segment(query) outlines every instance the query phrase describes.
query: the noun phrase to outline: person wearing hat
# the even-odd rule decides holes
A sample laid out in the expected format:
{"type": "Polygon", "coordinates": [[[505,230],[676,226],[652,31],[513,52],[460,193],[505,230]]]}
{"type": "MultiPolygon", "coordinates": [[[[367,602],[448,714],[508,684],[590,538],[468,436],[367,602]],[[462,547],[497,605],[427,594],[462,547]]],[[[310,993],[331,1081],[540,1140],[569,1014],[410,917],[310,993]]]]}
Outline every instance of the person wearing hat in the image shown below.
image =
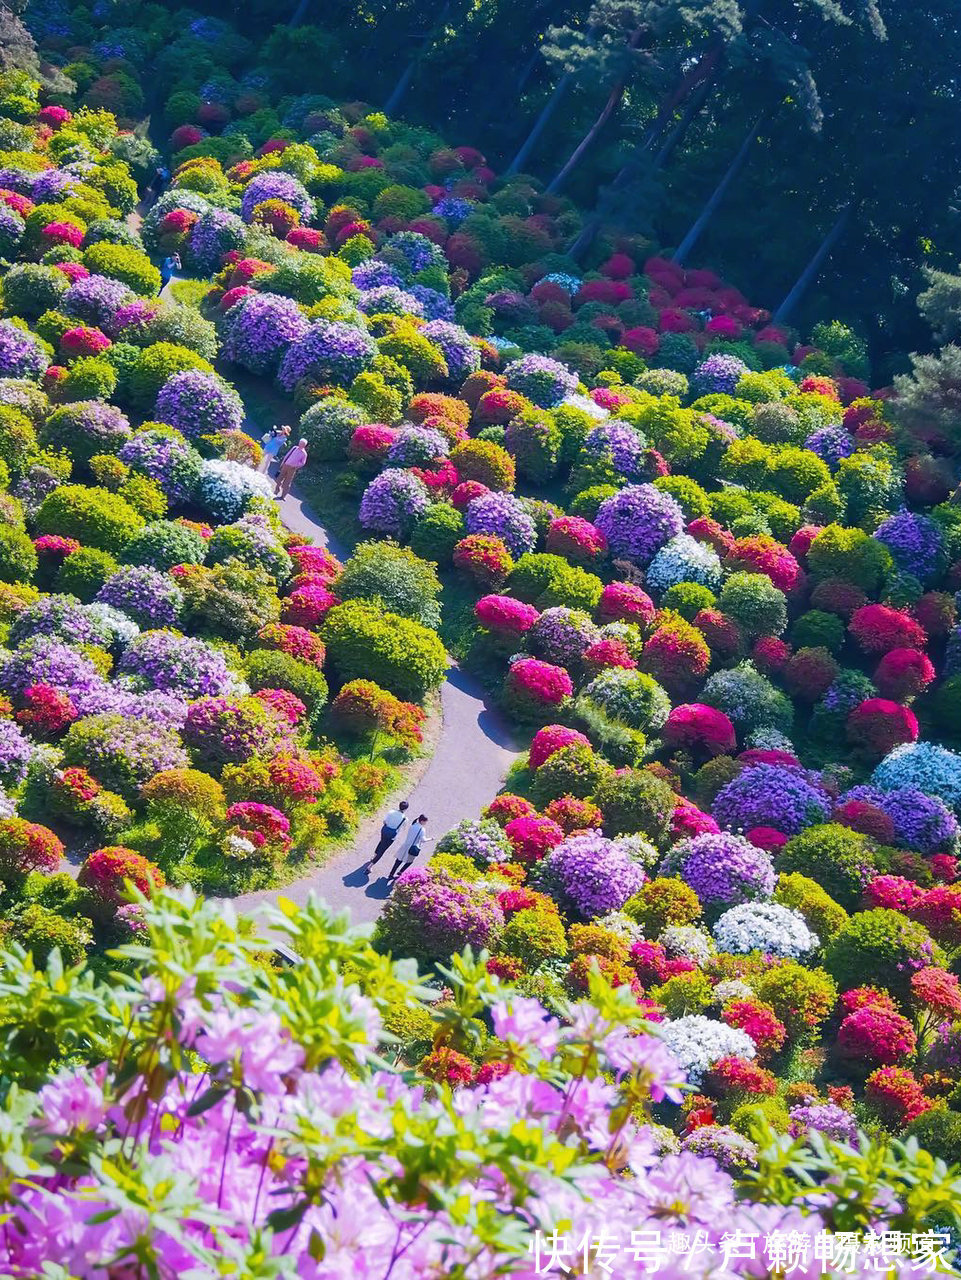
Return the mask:
{"type": "Polygon", "coordinates": [[[276,460],[282,448],[286,446],[290,433],[290,426],[274,426],[271,430],[264,434],[261,439],[263,454],[259,468],[264,473],[269,473],[270,467],[276,460]]]}
{"type": "Polygon", "coordinates": [[[304,466],[307,460],[307,441],[304,437],[282,457],[276,484],[275,498],[282,500],[287,497],[300,469],[304,466]]]}

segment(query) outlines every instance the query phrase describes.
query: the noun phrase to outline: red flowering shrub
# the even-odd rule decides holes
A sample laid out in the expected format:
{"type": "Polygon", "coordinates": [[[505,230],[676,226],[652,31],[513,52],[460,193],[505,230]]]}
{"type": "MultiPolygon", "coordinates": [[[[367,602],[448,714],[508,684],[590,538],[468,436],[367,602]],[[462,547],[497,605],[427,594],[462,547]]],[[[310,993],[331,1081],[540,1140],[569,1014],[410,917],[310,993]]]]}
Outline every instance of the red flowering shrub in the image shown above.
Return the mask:
{"type": "Polygon", "coordinates": [[[33,871],[51,873],[57,870],[64,853],[64,846],[55,834],[45,826],[29,822],[16,816],[0,820],[0,880],[8,884],[33,871]]]}
{"type": "Polygon", "coordinates": [[[300,573],[308,573],[312,578],[327,582],[331,581],[340,575],[343,570],[343,564],[324,547],[303,544],[287,546],[288,553],[300,573]]]}
{"type": "Polygon", "coordinates": [[[880,988],[872,986],[864,986],[847,990],[840,995],[840,1003],[846,1014],[864,1008],[876,1008],[880,1010],[893,1013],[898,1011],[893,999],[888,992],[880,988]]]}
{"type": "Polygon", "coordinates": [[[953,595],[946,592],[931,591],[922,596],[914,606],[914,614],[926,633],[932,637],[944,637],[950,633],[957,621],[957,609],[953,595]]]}
{"type": "Polygon", "coordinates": [[[110,340],[99,328],[79,326],[66,330],[60,340],[60,349],[65,357],[75,357],[95,355],[107,349],[112,345],[110,340]]]}
{"type": "Polygon", "coordinates": [[[720,1018],[729,1026],[744,1030],[756,1044],[758,1061],[762,1063],[783,1048],[787,1035],[786,1027],[778,1018],[770,1006],[754,1000],[734,1000],[725,1005],[720,1018]]]}
{"type": "Polygon", "coordinates": [[[374,465],[384,461],[391,446],[397,437],[394,429],[384,424],[377,423],[358,426],[352,433],[347,449],[348,457],[353,461],[374,465]]]}
{"type": "Polygon", "coordinates": [[[758,670],[767,676],[775,675],[782,671],[792,652],[791,645],[777,637],[762,637],[755,642],[751,652],[751,658],[758,670]]]}
{"type": "Polygon", "coordinates": [[[484,534],[469,534],[455,545],[452,558],[454,566],[467,574],[482,587],[494,587],[503,583],[513,567],[513,560],[503,539],[494,535],[484,534]]]}
{"type": "Polygon", "coordinates": [[[660,339],[656,330],[646,326],[636,326],[624,331],[621,336],[621,345],[631,352],[646,358],[654,356],[658,351],[660,344],[660,339]]]}
{"type": "Polygon", "coordinates": [[[652,622],[656,613],[655,605],[649,595],[636,585],[624,582],[613,582],[603,587],[597,608],[597,616],[601,622],[618,621],[631,621],[643,626],[652,622]]]}
{"type": "Polygon", "coordinates": [[[840,670],[838,663],[826,647],[802,647],[788,659],[780,673],[788,692],[794,697],[804,701],[815,702],[826,692],[840,670]]]}
{"type": "Polygon", "coordinates": [[[884,654],[895,648],[925,648],[927,638],[923,629],[915,619],[905,611],[880,604],[870,604],[857,609],[851,618],[848,629],[863,652],[884,654]]]}
{"type": "MultiPolygon", "coordinates": [[[[880,807],[863,800],[849,800],[835,808],[831,820],[870,837],[885,845],[893,843],[895,836],[895,828],[892,820],[880,807]]],[[[877,902],[872,905],[890,905],[892,904],[877,902]]]]}
{"type": "Polygon", "coordinates": [[[607,540],[604,534],[588,520],[575,516],[562,516],[552,521],[548,528],[546,540],[546,550],[550,553],[561,555],[576,564],[593,564],[607,552],[607,540]]]}
{"type": "Polygon", "coordinates": [[[733,549],[736,539],[714,519],[707,517],[699,517],[690,521],[686,527],[686,532],[693,537],[712,546],[720,556],[725,556],[733,549]]]}
{"type": "Polygon", "coordinates": [[[481,396],[474,411],[474,421],[482,426],[491,425],[501,425],[506,426],[508,422],[524,409],[527,404],[525,397],[518,392],[511,390],[504,386],[499,386],[491,389],[481,396]]]}
{"type": "Polygon", "coordinates": [[[705,639],[713,655],[722,660],[738,656],[743,652],[745,640],[741,629],[735,621],[718,609],[712,607],[699,610],[692,623],[705,639]]]}
{"type": "Polygon", "coordinates": [[[172,132],[170,140],[171,151],[176,152],[198,143],[206,136],[203,130],[193,125],[186,124],[178,127],[172,132]]]}
{"type": "Polygon", "coordinates": [[[793,590],[801,580],[801,569],[796,559],[786,547],[768,535],[754,535],[737,539],[727,555],[726,564],[731,571],[758,572],[767,576],[776,588],[787,593],[793,590]]]}
{"type": "Polygon", "coordinates": [[[617,638],[602,638],[589,646],[580,657],[587,674],[595,674],[607,668],[635,669],[637,664],[625,642],[617,638]]]}
{"type": "Polygon", "coordinates": [[[383,733],[411,749],[422,741],[422,726],[427,714],[417,704],[403,701],[371,680],[356,679],[346,683],[337,694],[330,708],[333,719],[347,732],[359,735],[383,733]]]}
{"type": "Polygon", "coordinates": [[[932,1107],[934,1103],[925,1096],[922,1086],[909,1069],[895,1066],[885,1066],[877,1069],[869,1075],[865,1083],[865,1099],[878,1113],[883,1123],[891,1127],[901,1127],[932,1107]]]}
{"type": "Polygon", "coordinates": [[[544,726],[535,735],[529,748],[528,767],[536,771],[557,751],[573,745],[579,745],[591,748],[590,740],[582,733],[565,725],[554,724],[544,726]]]}
{"type": "Polygon", "coordinates": [[[678,616],[667,619],[651,635],[641,655],[639,666],[672,692],[682,691],[706,674],[710,665],[710,651],[701,633],[678,616]]]}
{"type": "Polygon", "coordinates": [[[303,627],[278,623],[268,623],[258,632],[256,637],[259,647],[278,650],[318,668],[322,668],[326,657],[326,647],[319,636],[303,627]]]}
{"type": "Polygon", "coordinates": [[[512,664],[505,679],[505,696],[509,706],[522,718],[542,719],[563,705],[573,693],[573,685],[570,676],[565,669],[546,662],[527,657],[512,664]]]}
{"type": "Polygon", "coordinates": [[[862,753],[880,758],[899,744],[917,741],[919,730],[918,718],[911,709],[895,702],[879,698],[864,700],[850,712],[847,721],[847,736],[852,745],[862,753]]]}
{"type": "Polygon", "coordinates": [[[600,829],[602,821],[601,811],[592,801],[568,795],[551,801],[545,811],[545,816],[559,826],[566,836],[578,830],[600,829]]]}
{"type": "Polygon", "coordinates": [[[932,855],[928,860],[928,866],[935,878],[946,883],[951,883],[958,879],[959,873],[958,859],[951,855],[941,853],[932,855]]]}
{"type": "Polygon", "coordinates": [[[944,885],[934,887],[924,892],[909,908],[911,918],[923,924],[939,943],[951,947],[961,945],[961,887],[944,885]]]}
{"type": "Polygon", "coordinates": [[[720,1097],[742,1094],[765,1096],[773,1096],[777,1091],[777,1078],[773,1073],[750,1060],[730,1056],[721,1059],[714,1063],[703,1079],[703,1087],[710,1093],[720,1097]]]}
{"type": "Polygon", "coordinates": [[[80,715],[77,708],[67,693],[45,684],[35,684],[28,687],[23,694],[25,706],[15,714],[17,722],[40,737],[58,737],[80,715]]]}
{"type": "Polygon", "coordinates": [[[249,841],[255,848],[281,853],[287,852],[290,845],[290,822],[284,814],[272,806],[257,802],[247,801],[231,805],[226,812],[226,820],[233,834],[249,841]]]}
{"type": "Polygon", "coordinates": [[[464,401],[453,396],[439,393],[423,392],[414,395],[410,401],[406,415],[409,420],[417,424],[425,422],[429,417],[436,416],[451,421],[466,430],[470,421],[470,408],[464,401]]]}
{"type": "Polygon", "coordinates": [[[630,962],[643,986],[657,985],[681,973],[694,971],[697,967],[693,961],[685,958],[669,959],[661,943],[644,940],[633,943],[630,949],[630,962]]]}
{"type": "Polygon", "coordinates": [[[308,760],[289,754],[279,753],[266,762],[268,790],[262,794],[281,804],[293,805],[315,803],[325,791],[333,773],[332,768],[318,769],[308,760]]]}
{"type": "Polygon", "coordinates": [[[525,864],[535,863],[544,857],[564,839],[564,832],[557,822],[545,816],[525,816],[512,819],[505,827],[505,832],[512,845],[517,860],[525,864]]]}
{"type": "Polygon", "coordinates": [[[922,692],[935,679],[935,668],[925,653],[916,648],[896,648],[888,651],[881,659],[873,676],[874,682],[882,696],[897,701],[906,701],[922,692]]]}
{"type": "Polygon", "coordinates": [[[422,1059],[419,1065],[421,1073],[430,1079],[440,1084],[446,1084],[453,1088],[470,1085],[474,1079],[474,1065],[465,1055],[447,1046],[442,1046],[433,1050],[422,1059]]]}
{"type": "Polygon", "coordinates": [[[863,900],[866,908],[881,908],[902,911],[907,911],[917,903],[924,895],[924,891],[913,881],[897,875],[879,875],[872,880],[864,887],[863,900]]]}
{"type": "Polygon", "coordinates": [[[786,845],[789,838],[786,833],[771,827],[760,826],[752,828],[746,832],[746,838],[757,847],[771,853],[775,853],[786,845]]]}
{"type": "Polygon", "coordinates": [[[107,846],[92,853],[86,858],[77,876],[78,885],[91,891],[94,895],[100,908],[111,912],[127,901],[126,881],[130,881],[138,891],[149,897],[155,889],[162,888],[166,882],[162,871],[139,853],[123,846],[107,846]]]}
{"type": "Polygon", "coordinates": [[[848,1014],[839,1027],[835,1049],[841,1058],[849,1061],[882,1065],[893,1064],[915,1052],[916,1037],[909,1021],[896,1012],[881,1008],[876,1005],[866,1005],[848,1014]]]}
{"type": "Polygon", "coordinates": [[[481,496],[490,492],[489,488],[478,480],[467,480],[457,484],[451,495],[451,502],[459,510],[464,510],[474,498],[481,496]]]}
{"type": "Polygon", "coordinates": [[[496,821],[502,826],[506,826],[508,822],[517,817],[536,815],[536,810],[533,804],[526,798],[508,793],[504,793],[496,797],[483,811],[482,816],[496,821]]]}
{"type": "Polygon", "coordinates": [[[488,630],[499,634],[518,637],[526,633],[538,619],[540,613],[535,607],[510,596],[490,594],[477,601],[474,611],[477,622],[488,630]]]}
{"type": "Polygon", "coordinates": [[[852,615],[867,603],[867,596],[859,587],[842,579],[834,578],[826,578],[816,584],[811,595],[811,604],[814,609],[836,614],[843,619],[850,619],[852,615]]]}
{"type": "Polygon", "coordinates": [[[269,688],[261,688],[253,692],[252,696],[264,703],[279,719],[289,726],[295,726],[303,721],[307,713],[307,707],[303,701],[287,689],[269,688]]]}
{"type": "Polygon", "coordinates": [[[931,1011],[937,1018],[945,1020],[954,1020],[961,1016],[961,985],[957,976],[943,969],[931,966],[920,970],[911,977],[911,991],[913,999],[920,1005],[931,1011]]]}
{"type": "Polygon", "coordinates": [[[840,400],[838,385],[834,379],[824,376],[807,376],[800,381],[799,391],[813,393],[829,397],[836,400],[840,400]]]}
{"type": "Polygon", "coordinates": [[[788,549],[793,556],[799,560],[806,556],[811,544],[816,536],[822,531],[823,526],[804,524],[796,531],[788,544],[788,549]]]}
{"type": "Polygon", "coordinates": [[[706,704],[692,703],[673,707],[662,730],[663,739],[668,746],[700,749],[711,755],[729,754],[736,750],[736,733],[732,722],[726,714],[706,704]]]}
{"type": "Polygon", "coordinates": [[[715,819],[701,810],[691,802],[682,797],[675,806],[671,818],[671,835],[674,840],[680,840],[707,833],[716,834],[721,830],[715,819]]]}

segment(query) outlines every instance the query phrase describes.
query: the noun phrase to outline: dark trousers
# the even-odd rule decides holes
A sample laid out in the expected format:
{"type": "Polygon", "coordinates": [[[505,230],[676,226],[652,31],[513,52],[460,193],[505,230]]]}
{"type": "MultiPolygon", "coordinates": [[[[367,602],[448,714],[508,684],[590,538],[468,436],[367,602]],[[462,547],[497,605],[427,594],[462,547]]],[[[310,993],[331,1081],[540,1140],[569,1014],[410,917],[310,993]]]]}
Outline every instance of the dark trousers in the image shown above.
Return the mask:
{"type": "Polygon", "coordinates": [[[371,861],[371,865],[377,862],[394,842],[397,836],[399,829],[395,829],[384,825],[382,828],[380,838],[371,861]]]}

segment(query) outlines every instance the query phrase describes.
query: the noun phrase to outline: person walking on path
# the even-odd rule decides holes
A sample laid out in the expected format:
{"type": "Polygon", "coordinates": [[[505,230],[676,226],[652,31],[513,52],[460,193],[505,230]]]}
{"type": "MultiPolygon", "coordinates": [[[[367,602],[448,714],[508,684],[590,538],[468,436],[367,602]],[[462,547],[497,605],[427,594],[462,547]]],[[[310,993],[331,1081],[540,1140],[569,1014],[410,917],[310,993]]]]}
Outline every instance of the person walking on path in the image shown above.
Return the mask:
{"type": "Polygon", "coordinates": [[[286,445],[290,432],[290,426],[275,426],[261,437],[261,441],[263,449],[263,455],[258,469],[265,474],[269,474],[271,465],[275,462],[281,449],[286,445]]]}
{"type": "Polygon", "coordinates": [[[384,818],[379,841],[372,856],[364,865],[363,870],[369,873],[369,869],[376,864],[394,842],[407,820],[406,813],[409,808],[409,801],[400,801],[397,808],[387,813],[384,818]]]}
{"type": "Polygon", "coordinates": [[[301,438],[296,445],[291,448],[282,459],[276,483],[275,498],[282,499],[287,497],[300,469],[304,466],[307,460],[307,442],[306,438],[301,438]]]}
{"type": "Polygon", "coordinates": [[[426,836],[426,827],[428,820],[426,815],[422,814],[410,825],[404,844],[399,852],[392,868],[387,877],[388,883],[394,883],[399,872],[407,870],[415,861],[424,843],[426,836]]]}
{"type": "Polygon", "coordinates": [[[182,266],[181,260],[178,254],[174,253],[163,260],[161,268],[162,288],[166,287],[177,271],[181,270],[182,266]]]}

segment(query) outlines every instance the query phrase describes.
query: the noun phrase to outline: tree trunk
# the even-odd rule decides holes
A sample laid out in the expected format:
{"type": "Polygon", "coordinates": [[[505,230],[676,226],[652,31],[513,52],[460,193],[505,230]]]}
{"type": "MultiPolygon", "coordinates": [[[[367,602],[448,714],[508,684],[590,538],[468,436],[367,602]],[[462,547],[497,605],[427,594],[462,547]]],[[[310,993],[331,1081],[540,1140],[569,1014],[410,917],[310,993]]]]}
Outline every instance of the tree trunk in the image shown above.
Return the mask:
{"type": "Polygon", "coordinates": [[[406,94],[414,77],[421,57],[432,41],[438,26],[442,24],[450,8],[450,0],[446,0],[440,13],[428,32],[423,38],[420,48],[412,57],[405,68],[384,106],[384,112],[389,115],[395,112],[406,94]]]}
{"type": "Polygon", "coordinates": [[[714,74],[711,77],[703,81],[689,98],[681,118],[668,134],[652,162],[652,167],[656,170],[665,166],[677,147],[683,140],[694,121],[700,113],[714,86],[714,74]]]}
{"type": "Polygon", "coordinates": [[[680,265],[695,246],[720,205],[727,190],[746,162],[749,152],[768,112],[763,112],[753,123],[734,158],[698,217],[670,259],[680,265]]]}
{"type": "MultiPolygon", "coordinates": [[[[522,170],[530,155],[569,89],[574,77],[571,72],[565,72],[558,81],[548,100],[535,121],[528,134],[510,163],[504,171],[503,176],[510,177],[522,170]]],[[[589,41],[593,39],[597,27],[591,26],[586,34],[589,41]]]]}
{"type": "Polygon", "coordinates": [[[772,318],[774,323],[786,322],[804,295],[816,279],[824,262],[843,232],[849,220],[853,207],[849,204],[843,207],[838,217],[807,264],[796,282],[774,313],[772,318]]]}
{"type": "MultiPolygon", "coordinates": [[[[615,82],[600,113],[564,165],[547,187],[548,193],[555,193],[560,189],[581,160],[602,130],[621,101],[626,88],[627,78],[626,73],[615,82]]],[[[627,50],[632,51],[636,48],[644,29],[636,28],[627,43],[627,50]]]]}
{"type": "Polygon", "coordinates": [[[654,147],[666,129],[673,114],[696,88],[706,82],[710,84],[716,74],[725,47],[718,37],[713,43],[707,48],[692,68],[685,73],[672,91],[662,102],[654,119],[644,134],[638,148],[638,152],[643,153],[654,147]]]}

